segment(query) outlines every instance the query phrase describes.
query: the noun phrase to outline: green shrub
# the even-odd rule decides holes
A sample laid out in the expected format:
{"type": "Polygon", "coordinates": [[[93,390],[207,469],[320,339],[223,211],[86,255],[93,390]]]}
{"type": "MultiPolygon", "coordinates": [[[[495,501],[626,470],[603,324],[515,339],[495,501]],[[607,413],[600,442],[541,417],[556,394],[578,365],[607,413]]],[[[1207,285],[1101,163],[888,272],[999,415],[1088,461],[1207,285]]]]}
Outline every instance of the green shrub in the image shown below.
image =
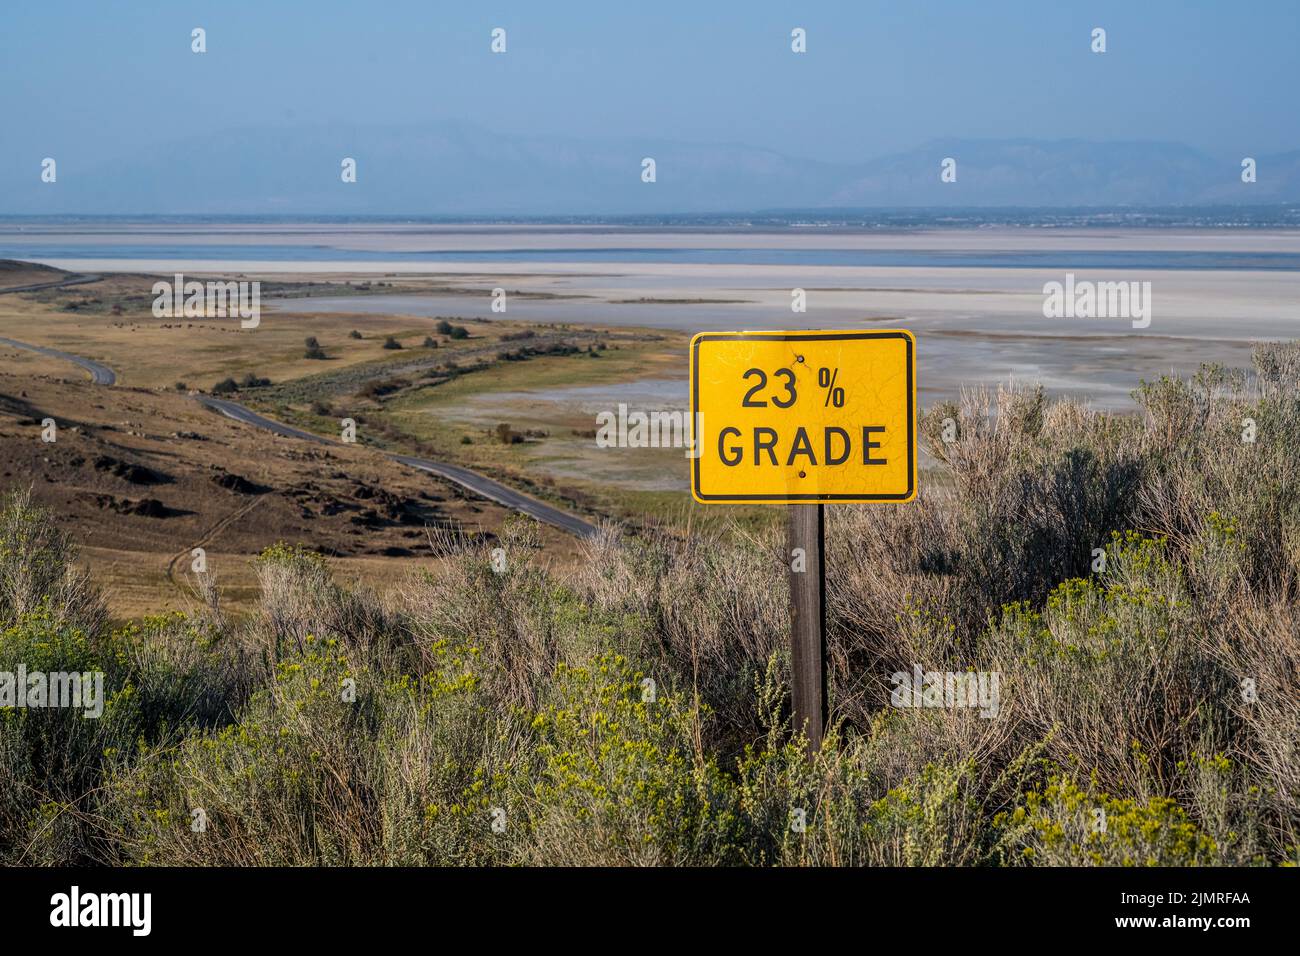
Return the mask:
{"type": "Polygon", "coordinates": [[[36,610],[48,612],[55,620],[79,625],[89,633],[96,633],[106,621],[106,610],[87,573],[76,566],[77,551],[69,536],[58,528],[51,514],[33,503],[30,489],[11,491],[0,500],[0,625],[12,622],[36,610]]]}
{"type": "Polygon", "coordinates": [[[499,861],[508,844],[493,834],[491,810],[499,802],[508,764],[483,752],[499,745],[504,752],[509,735],[504,728],[494,735],[498,715],[475,699],[476,677],[465,663],[447,658],[442,669],[419,677],[386,678],[373,670],[354,668],[337,641],[307,637],[301,653],[291,651],[276,667],[270,685],[254,694],[236,722],[206,733],[189,735],[178,747],[146,751],[136,767],[115,777],[114,790],[121,844],[134,862],[176,865],[410,865],[481,864],[499,861]],[[195,828],[195,810],[201,810],[201,826],[195,828]]]}
{"type": "Polygon", "coordinates": [[[84,631],[61,622],[45,608],[24,615],[0,632],[0,673],[71,672],[90,677],[89,687],[94,687],[94,674],[100,674],[103,695],[94,708],[103,710],[97,718],[88,707],[20,707],[0,705],[0,839],[0,864],[24,864],[73,865],[94,862],[109,852],[94,822],[95,796],[105,769],[128,757],[141,724],[134,689],[123,678],[122,669],[109,649],[97,647],[84,631]]]}
{"type": "Polygon", "coordinates": [[[1223,861],[1215,841],[1192,821],[1185,810],[1169,797],[1152,797],[1144,801],[1127,798],[1121,799],[1083,789],[1070,779],[1055,777],[1043,789],[1028,794],[1026,805],[1015,812],[1010,822],[1025,825],[1024,861],[1038,865],[1071,866],[1178,866],[1221,865],[1223,861]]]}
{"type": "Polygon", "coordinates": [[[608,865],[689,865],[734,862],[732,838],[737,825],[734,789],[711,759],[699,757],[692,745],[694,717],[667,688],[656,688],[652,700],[646,678],[619,655],[601,655],[585,665],[558,665],[554,701],[539,713],[532,726],[539,737],[540,777],[533,790],[532,861],[553,864],[608,865]]]}

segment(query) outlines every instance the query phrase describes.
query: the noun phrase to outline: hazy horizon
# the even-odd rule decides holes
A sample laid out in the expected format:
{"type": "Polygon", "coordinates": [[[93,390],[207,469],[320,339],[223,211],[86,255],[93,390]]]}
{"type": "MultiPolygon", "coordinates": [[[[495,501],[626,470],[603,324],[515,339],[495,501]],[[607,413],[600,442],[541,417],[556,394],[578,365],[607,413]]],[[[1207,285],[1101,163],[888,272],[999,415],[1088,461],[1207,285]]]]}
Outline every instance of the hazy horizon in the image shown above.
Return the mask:
{"type": "Polygon", "coordinates": [[[365,11],[329,0],[302,11],[241,0],[223,4],[142,2],[114,10],[83,0],[59,0],[36,11],[12,5],[0,13],[0,35],[24,37],[0,59],[0,101],[7,123],[0,149],[0,214],[559,216],[630,216],[828,208],[1187,205],[1300,202],[1300,144],[1292,118],[1300,64],[1291,47],[1300,30],[1300,9],[1281,1],[1253,5],[1248,14],[1196,5],[1100,3],[1073,10],[1014,3],[989,8],[947,3],[880,9],[833,3],[811,10],[771,2],[707,8],[679,3],[625,9],[584,2],[545,10],[514,2],[486,10],[436,9],[408,0],[365,11]],[[1257,182],[1241,183],[1240,164],[1247,156],[1258,163],[1257,182]],[[940,182],[940,163],[955,159],[956,181],[940,182]],[[356,160],[356,182],[341,181],[342,160],[356,160]],[[655,182],[641,179],[646,157],[657,162],[655,182]],[[56,160],[57,180],[42,181],[44,160],[56,160]],[[1096,28],[1106,30],[1104,54],[1092,50],[1096,28]],[[804,30],[805,52],[791,48],[794,29],[804,30]],[[504,29],[503,52],[492,51],[492,32],[504,29]],[[204,53],[193,52],[193,29],[202,28],[204,53]]]}

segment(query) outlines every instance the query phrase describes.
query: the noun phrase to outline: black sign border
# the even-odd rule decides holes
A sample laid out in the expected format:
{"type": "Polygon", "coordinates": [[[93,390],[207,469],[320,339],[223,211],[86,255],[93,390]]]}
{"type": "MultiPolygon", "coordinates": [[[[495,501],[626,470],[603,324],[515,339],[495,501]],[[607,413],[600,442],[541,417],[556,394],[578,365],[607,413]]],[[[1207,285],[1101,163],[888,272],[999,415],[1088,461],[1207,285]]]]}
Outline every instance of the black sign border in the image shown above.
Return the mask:
{"type": "MultiPolygon", "coordinates": [[[[913,499],[916,491],[916,472],[915,467],[916,435],[914,335],[902,330],[796,333],[787,332],[761,333],[697,333],[692,342],[691,424],[693,436],[699,410],[699,355],[701,344],[710,341],[829,341],[847,339],[902,339],[906,344],[907,365],[908,489],[902,493],[872,495],[863,493],[843,494],[711,495],[700,492],[701,449],[697,446],[693,466],[693,497],[701,503],[726,503],[761,502],[774,503],[807,502],[812,503],[842,501],[854,502],[889,501],[905,502],[913,499]]],[[[704,436],[694,436],[698,443],[704,436]]]]}

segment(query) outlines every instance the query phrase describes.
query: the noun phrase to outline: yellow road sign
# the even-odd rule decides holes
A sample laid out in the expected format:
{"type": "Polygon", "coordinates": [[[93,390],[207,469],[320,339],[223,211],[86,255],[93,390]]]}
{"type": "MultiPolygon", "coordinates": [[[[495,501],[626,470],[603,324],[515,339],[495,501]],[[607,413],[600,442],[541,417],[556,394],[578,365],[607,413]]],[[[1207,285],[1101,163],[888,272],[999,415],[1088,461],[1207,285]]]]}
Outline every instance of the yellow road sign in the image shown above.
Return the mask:
{"type": "Polygon", "coordinates": [[[701,503],[796,503],[913,500],[917,491],[915,340],[908,330],[851,331],[707,332],[696,334],[691,343],[691,411],[693,447],[692,494],[701,503]]]}

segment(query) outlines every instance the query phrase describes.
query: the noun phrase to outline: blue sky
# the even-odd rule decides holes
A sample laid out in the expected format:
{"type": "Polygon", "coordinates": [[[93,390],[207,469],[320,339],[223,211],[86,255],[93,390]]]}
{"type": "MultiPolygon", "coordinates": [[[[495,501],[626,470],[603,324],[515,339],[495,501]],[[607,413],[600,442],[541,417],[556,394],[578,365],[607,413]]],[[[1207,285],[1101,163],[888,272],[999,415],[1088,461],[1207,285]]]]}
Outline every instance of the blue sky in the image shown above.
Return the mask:
{"type": "Polygon", "coordinates": [[[142,144],[246,127],[324,125],[341,129],[462,119],[502,133],[743,143],[806,158],[851,163],[944,137],[1005,137],[1169,140],[1228,157],[1300,147],[1296,92],[1300,87],[1300,2],[1135,2],[843,3],[701,2],[485,3],[198,0],[46,0],[38,4],[6,0],[0,12],[0,152],[108,157],[131,153],[142,144]],[[209,53],[198,57],[188,49],[191,27],[206,27],[209,53]],[[808,29],[808,54],[791,54],[788,32],[797,25],[808,29]],[[498,25],[508,30],[508,54],[489,53],[489,31],[498,25]],[[1093,26],[1108,30],[1108,53],[1088,51],[1093,26]]]}

